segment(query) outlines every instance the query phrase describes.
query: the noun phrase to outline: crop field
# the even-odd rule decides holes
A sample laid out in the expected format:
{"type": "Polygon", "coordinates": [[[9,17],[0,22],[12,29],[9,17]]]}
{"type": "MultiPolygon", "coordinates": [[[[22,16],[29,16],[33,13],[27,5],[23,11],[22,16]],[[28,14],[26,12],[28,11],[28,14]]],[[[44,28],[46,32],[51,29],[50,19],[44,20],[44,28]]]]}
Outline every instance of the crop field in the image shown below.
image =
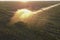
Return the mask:
{"type": "MultiPolygon", "coordinates": [[[[0,1],[0,40],[60,40],[60,5],[57,6],[47,10],[44,10],[43,12],[40,12],[35,15],[34,15],[32,17],[30,17],[28,19],[26,19],[28,22],[24,22],[25,20],[24,21],[19,21],[15,23],[13,25],[12,22],[10,23],[11,19],[13,17],[16,11],[20,9],[23,9],[25,8],[31,10],[31,11],[34,11],[34,12],[38,10],[42,10],[42,8],[48,7],[52,5],[54,5],[60,3],[59,1],[33,1],[33,2],[27,2],[28,3],[18,2],[18,1],[14,1],[12,2],[12,1],[9,2],[9,1],[0,1]],[[11,26],[10,24],[12,24],[11,26]],[[10,23],[10,24],[9,23],[10,23]]],[[[16,21],[18,18],[17,19],[15,18],[16,21]]],[[[14,21],[14,20],[13,20],[14,21]]]]}

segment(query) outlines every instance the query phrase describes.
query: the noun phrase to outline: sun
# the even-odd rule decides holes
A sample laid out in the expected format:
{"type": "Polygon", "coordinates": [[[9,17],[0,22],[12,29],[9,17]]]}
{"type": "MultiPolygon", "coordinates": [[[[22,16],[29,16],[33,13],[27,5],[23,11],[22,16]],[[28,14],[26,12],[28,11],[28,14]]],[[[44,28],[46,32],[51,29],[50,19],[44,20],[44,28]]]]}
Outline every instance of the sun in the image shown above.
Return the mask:
{"type": "Polygon", "coordinates": [[[20,2],[28,2],[30,0],[20,0],[20,2]]]}

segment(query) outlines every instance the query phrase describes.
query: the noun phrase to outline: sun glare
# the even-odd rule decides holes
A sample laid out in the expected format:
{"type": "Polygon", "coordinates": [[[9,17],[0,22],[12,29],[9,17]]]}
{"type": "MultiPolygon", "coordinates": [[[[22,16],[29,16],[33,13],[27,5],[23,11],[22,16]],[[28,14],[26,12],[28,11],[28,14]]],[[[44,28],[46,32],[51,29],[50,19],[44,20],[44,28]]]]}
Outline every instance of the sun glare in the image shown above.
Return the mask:
{"type": "Polygon", "coordinates": [[[30,0],[19,0],[22,2],[28,2],[30,0]]]}

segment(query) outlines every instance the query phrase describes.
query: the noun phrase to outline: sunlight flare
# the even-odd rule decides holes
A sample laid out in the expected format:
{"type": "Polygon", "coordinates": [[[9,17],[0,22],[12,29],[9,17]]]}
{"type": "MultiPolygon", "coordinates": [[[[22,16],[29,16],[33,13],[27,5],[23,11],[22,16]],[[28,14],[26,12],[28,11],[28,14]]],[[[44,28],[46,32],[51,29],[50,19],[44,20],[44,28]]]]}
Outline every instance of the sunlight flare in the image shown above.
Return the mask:
{"type": "Polygon", "coordinates": [[[18,0],[21,2],[28,2],[30,0],[18,0]]]}

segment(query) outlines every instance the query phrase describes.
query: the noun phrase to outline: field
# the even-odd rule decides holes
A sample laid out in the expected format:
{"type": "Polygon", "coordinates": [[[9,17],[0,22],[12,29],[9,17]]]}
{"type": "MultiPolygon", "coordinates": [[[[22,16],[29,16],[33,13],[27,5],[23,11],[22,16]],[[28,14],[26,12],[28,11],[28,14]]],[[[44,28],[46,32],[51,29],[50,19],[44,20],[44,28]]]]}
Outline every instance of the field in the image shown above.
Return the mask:
{"type": "Polygon", "coordinates": [[[33,19],[34,17],[33,21],[31,18],[32,21],[31,21],[27,23],[25,23],[21,21],[16,23],[12,25],[8,25],[8,24],[13,16],[15,14],[13,12],[17,11],[19,9],[23,9],[24,8],[29,9],[33,11],[39,10],[39,9],[50,6],[50,5],[54,5],[55,4],[60,3],[60,2],[56,1],[55,2],[53,1],[48,2],[50,1],[43,2],[45,1],[37,2],[39,1],[35,2],[30,2],[26,3],[18,2],[2,2],[1,0],[0,5],[0,40],[60,40],[60,5],[55,7],[48,10],[46,10],[42,12],[41,11],[41,15],[40,13],[36,15],[33,15],[33,19]]]}

